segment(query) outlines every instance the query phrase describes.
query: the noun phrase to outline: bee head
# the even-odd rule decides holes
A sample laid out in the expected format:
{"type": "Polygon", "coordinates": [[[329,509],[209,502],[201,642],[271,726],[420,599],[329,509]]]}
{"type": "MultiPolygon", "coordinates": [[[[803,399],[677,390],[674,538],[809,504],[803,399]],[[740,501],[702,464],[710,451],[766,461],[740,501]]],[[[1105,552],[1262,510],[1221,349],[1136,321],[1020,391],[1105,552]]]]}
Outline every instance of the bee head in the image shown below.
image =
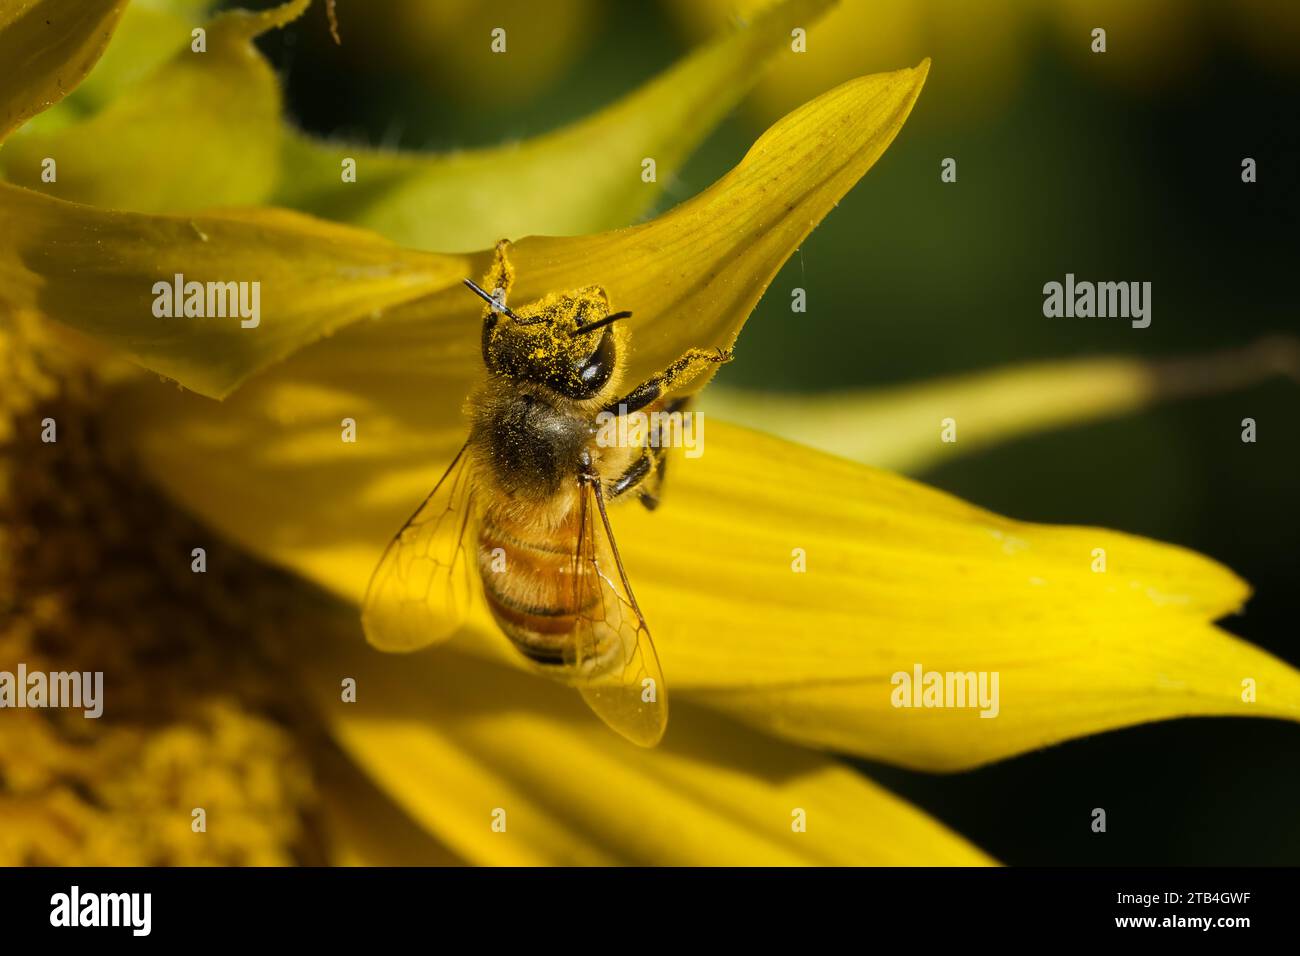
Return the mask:
{"type": "Polygon", "coordinates": [[[497,246],[497,258],[485,279],[490,292],[467,279],[466,285],[486,301],[482,338],[483,359],[489,370],[513,379],[539,384],[568,399],[581,400],[595,398],[609,382],[617,366],[619,339],[613,323],[632,314],[628,312],[611,313],[607,293],[598,285],[549,295],[516,311],[505,305],[505,296],[514,273],[506,259],[504,243],[497,246]]]}

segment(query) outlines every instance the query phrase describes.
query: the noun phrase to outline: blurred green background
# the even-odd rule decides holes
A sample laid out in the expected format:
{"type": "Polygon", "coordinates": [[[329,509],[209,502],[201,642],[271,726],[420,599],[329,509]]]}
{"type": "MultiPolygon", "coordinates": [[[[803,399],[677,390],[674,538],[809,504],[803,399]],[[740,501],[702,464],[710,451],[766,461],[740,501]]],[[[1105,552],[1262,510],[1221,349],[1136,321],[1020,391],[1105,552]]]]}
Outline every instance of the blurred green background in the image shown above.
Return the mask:
{"type": "MultiPolygon", "coordinates": [[[[811,32],[806,76],[787,63],[711,138],[667,188],[661,208],[696,194],[736,162],[767,124],[799,100],[857,75],[935,60],[928,84],[896,143],[787,264],[752,318],[720,383],[779,392],[876,387],[1040,359],[1095,355],[1173,356],[1245,345],[1268,333],[1297,332],[1297,108],[1300,91],[1300,6],[1289,0],[1232,3],[864,2],[849,2],[833,44],[811,32]],[[1141,331],[1120,320],[1043,318],[1041,285],[1068,272],[1081,278],[1152,281],[1153,324],[1141,331]],[[1108,54],[1089,53],[1091,27],[1108,28],[1108,54]],[[790,314],[788,289],[807,289],[808,313],[790,314]],[[1242,184],[1239,165],[1246,155],[1258,161],[1258,183],[1242,184]],[[958,183],[940,183],[942,158],[957,158],[958,183]]],[[[342,48],[332,46],[320,16],[260,41],[287,81],[290,113],[309,131],[382,145],[443,150],[519,139],[585,115],[654,75],[705,36],[723,4],[551,0],[547,4],[341,1],[342,48]],[[486,56],[488,22],[510,24],[509,66],[486,56]]],[[[1245,612],[1224,626],[1300,667],[1300,509],[1296,505],[1300,399],[1298,383],[1281,379],[1227,395],[1184,401],[1118,420],[1033,437],[951,461],[918,477],[971,501],[1019,519],[1107,526],[1189,546],[1230,566],[1257,588],[1245,612]],[[1239,441],[1244,416],[1258,420],[1258,443],[1239,441]]],[[[863,763],[863,770],[1011,864],[1300,864],[1300,726],[1278,722],[1200,718],[1135,728],[1067,744],[965,774],[933,776],[863,763]],[[1108,833],[1090,832],[1091,808],[1107,809],[1108,833]]]]}

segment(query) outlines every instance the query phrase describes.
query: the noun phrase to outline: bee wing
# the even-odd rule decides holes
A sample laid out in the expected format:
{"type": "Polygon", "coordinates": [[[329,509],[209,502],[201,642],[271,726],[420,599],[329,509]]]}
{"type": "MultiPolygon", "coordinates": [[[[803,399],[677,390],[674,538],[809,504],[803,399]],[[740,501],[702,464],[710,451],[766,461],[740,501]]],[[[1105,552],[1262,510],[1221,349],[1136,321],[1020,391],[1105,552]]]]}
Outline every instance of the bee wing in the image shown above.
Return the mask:
{"type": "Polygon", "coordinates": [[[621,562],[606,511],[603,495],[598,481],[592,481],[583,492],[573,578],[577,592],[573,607],[581,608],[570,646],[573,681],[592,710],[613,729],[639,746],[653,747],[661,740],[668,720],[668,700],[659,662],[646,622],[637,604],[621,562]]]}
{"type": "Polygon", "coordinates": [[[385,651],[411,651],[448,638],[463,622],[473,597],[476,563],[465,552],[464,541],[475,525],[472,482],[466,446],[459,452],[440,481],[388,545],[371,578],[363,605],[362,622],[368,642],[385,651]]]}

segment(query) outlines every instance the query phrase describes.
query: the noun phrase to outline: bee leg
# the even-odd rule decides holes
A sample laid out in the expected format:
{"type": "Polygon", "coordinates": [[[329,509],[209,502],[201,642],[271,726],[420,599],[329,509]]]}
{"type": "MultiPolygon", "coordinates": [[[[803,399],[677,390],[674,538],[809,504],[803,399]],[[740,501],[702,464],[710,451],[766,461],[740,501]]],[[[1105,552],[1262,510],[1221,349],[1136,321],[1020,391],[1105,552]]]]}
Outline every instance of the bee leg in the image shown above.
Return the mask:
{"type": "Polygon", "coordinates": [[[655,469],[654,449],[646,448],[641,456],[626,469],[623,474],[613,481],[605,491],[606,497],[612,500],[635,488],[643,482],[655,469]]]}
{"type": "Polygon", "coordinates": [[[704,363],[724,364],[732,359],[732,350],[714,349],[691,349],[661,372],[641,383],[624,396],[608,405],[604,410],[616,414],[640,410],[659,398],[679,380],[692,378],[700,371],[704,363]]]}
{"type": "MultiPolygon", "coordinates": [[[[646,509],[652,511],[656,509],[660,500],[668,457],[662,438],[659,419],[651,419],[655,422],[647,450],[652,459],[653,469],[642,481],[639,490],[639,500],[646,509]]],[[[685,411],[694,396],[683,396],[666,402],[662,410],[667,415],[685,411]]]]}
{"type": "Polygon", "coordinates": [[[647,456],[652,459],[653,467],[650,473],[642,481],[638,489],[638,500],[647,510],[654,511],[659,504],[663,479],[667,458],[664,449],[655,447],[647,449],[647,456]]]}
{"type": "MultiPolygon", "coordinates": [[[[611,499],[635,489],[638,495],[638,499],[647,510],[655,510],[659,503],[667,457],[659,420],[651,418],[654,423],[642,455],[617,479],[611,485],[607,495],[611,499]]],[[[693,396],[683,396],[666,402],[661,410],[664,415],[682,412],[689,404],[693,396]]]]}

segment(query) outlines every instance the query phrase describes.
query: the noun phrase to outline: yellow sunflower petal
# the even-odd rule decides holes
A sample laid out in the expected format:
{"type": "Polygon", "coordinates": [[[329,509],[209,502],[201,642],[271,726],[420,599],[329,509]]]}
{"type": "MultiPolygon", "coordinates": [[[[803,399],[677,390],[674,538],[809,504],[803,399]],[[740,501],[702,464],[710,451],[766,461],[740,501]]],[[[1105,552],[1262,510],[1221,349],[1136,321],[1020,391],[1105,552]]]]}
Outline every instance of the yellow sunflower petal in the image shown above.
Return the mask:
{"type": "MultiPolygon", "coordinates": [[[[458,282],[466,274],[464,261],[456,257],[406,251],[373,234],[278,210],[253,210],[184,217],[111,212],[49,198],[21,188],[0,184],[0,309],[28,309],[66,324],[118,349],[138,363],[206,396],[221,398],[253,372],[345,324],[458,282]],[[233,282],[248,308],[234,317],[159,317],[165,285],[173,287],[182,275],[184,298],[190,299],[189,283],[221,283],[219,298],[211,285],[202,291],[205,311],[226,302],[233,282]]],[[[170,296],[177,310],[185,304],[170,296]]]]}
{"type": "Polygon", "coordinates": [[[926,671],[965,673],[982,669],[999,672],[1000,710],[996,719],[980,719],[975,710],[894,709],[887,703],[894,686],[888,674],[876,680],[797,684],[767,689],[715,691],[699,697],[708,704],[754,726],[804,744],[868,756],[920,770],[959,771],[1074,738],[1153,721],[1192,716],[1231,716],[1300,719],[1300,676],[1291,666],[1211,625],[1186,618],[1161,621],[1058,631],[1054,620],[1031,641],[1020,627],[1014,638],[992,646],[997,635],[988,628],[973,628],[948,641],[935,636],[896,651],[881,666],[905,673],[921,663],[926,671]],[[1139,648],[1124,642],[1142,641],[1139,648]]]}
{"type": "MultiPolygon", "coordinates": [[[[550,291],[599,284],[608,291],[615,308],[633,310],[633,352],[629,358],[628,379],[643,379],[667,366],[690,347],[730,347],[773,276],[806,236],[883,153],[902,127],[926,79],[928,60],[915,68],[859,78],[827,93],[778,121],[755,143],[735,168],[699,195],[647,223],[590,236],[525,238],[512,247],[517,277],[510,297],[515,304],[530,301],[550,291]]],[[[401,397],[390,387],[396,377],[410,375],[423,384],[437,372],[439,387],[459,396],[440,410],[446,415],[454,410],[480,372],[478,305],[458,287],[389,314],[384,323],[304,359],[285,376],[363,397],[373,388],[401,397]]],[[[489,249],[471,257],[470,275],[483,275],[492,254],[489,249]]]]}
{"type": "Polygon", "coordinates": [[[322,747],[314,756],[313,765],[329,850],[329,864],[343,866],[461,866],[465,861],[455,855],[388,798],[387,794],[353,762],[336,749],[322,747]]]}
{"type": "Polygon", "coordinates": [[[782,50],[789,54],[791,29],[817,20],[832,0],[786,0],[689,56],[653,80],[597,114],[549,134],[508,146],[442,156],[388,151],[320,142],[298,133],[288,136],[284,168],[291,170],[274,199],[276,203],[371,228],[404,245],[443,250],[490,248],[497,240],[534,234],[579,235],[625,225],[644,213],[696,145],[724,117],[782,50]],[[341,164],[346,157],[356,161],[357,183],[340,185],[341,164]],[[654,180],[645,181],[643,161],[654,160],[654,180]]]}
{"type": "Polygon", "coordinates": [[[1282,374],[1300,381],[1300,339],[1275,335],[1244,348],[1182,358],[1154,360],[1125,357],[1105,357],[1038,362],[880,390],[807,395],[708,389],[698,407],[703,411],[845,457],[890,469],[914,473],[945,460],[1029,434],[1117,416],[1164,401],[1240,389],[1282,374]],[[958,441],[941,441],[944,420],[952,418],[958,441]]]}
{"type": "Polygon", "coordinates": [[[9,3],[0,8],[0,64],[4,64],[0,85],[0,141],[21,124],[65,97],[90,70],[103,52],[126,5],[126,0],[30,0],[24,3],[9,3]]]}
{"type": "Polygon", "coordinates": [[[386,656],[364,645],[359,630],[349,627],[313,643],[298,656],[320,710],[344,750],[416,821],[465,861],[491,865],[637,864],[642,865],[985,865],[993,861],[943,826],[837,761],[765,738],[696,708],[681,707],[664,744],[654,753],[628,745],[591,718],[573,691],[445,650],[415,657],[386,656]],[[338,687],[343,676],[356,678],[356,702],[340,702],[338,687]]]}
{"type": "MultiPolygon", "coordinates": [[[[525,303],[550,291],[595,283],[604,286],[616,308],[632,310],[636,350],[630,361],[629,376],[642,379],[677,359],[687,347],[730,346],[778,269],[812,230],[885,151],[903,125],[924,84],[930,61],[915,68],[854,79],[795,110],[764,132],[734,169],[698,196],[643,225],[592,236],[572,238],[531,237],[515,244],[512,255],[517,275],[511,299],[525,303]]],[[[446,304],[463,316],[464,306],[444,296],[434,299],[433,308],[446,304]]]]}
{"type": "Polygon", "coordinates": [[[1208,623],[1242,607],[1249,588],[1227,569],[1189,551],[1113,531],[1014,522],[912,482],[710,419],[705,455],[674,470],[666,501],[653,516],[628,507],[614,518],[627,566],[652,623],[668,683],[695,689],[694,697],[792,739],[927,769],[963,768],[1080,735],[1177,715],[1230,715],[1300,719],[1300,672],[1208,623]],[[997,716],[984,720],[977,707],[938,709],[894,707],[892,677],[923,672],[999,674],[997,716]]]}
{"type": "MultiPolygon", "coordinates": [[[[397,309],[381,331],[386,344],[426,335],[440,359],[460,362],[463,382],[476,368],[477,315],[463,291],[420,298],[467,274],[481,274],[485,252],[467,268],[457,259],[405,252],[357,229],[349,231],[285,213],[230,213],[201,217],[147,217],[59,202],[28,191],[0,185],[0,301],[30,307],[123,349],[138,362],[206,395],[221,397],[263,365],[366,312],[375,313],[405,300],[422,299],[414,310],[397,309]],[[177,273],[199,282],[264,281],[271,325],[256,336],[229,320],[158,324],[148,300],[155,283],[177,273]]],[[[764,134],[734,170],[696,198],[645,225],[587,237],[526,239],[516,246],[519,300],[600,280],[621,308],[637,309],[644,315],[629,368],[631,376],[646,376],[675,360],[688,345],[730,344],[783,260],[891,143],[919,92],[929,64],[914,69],[852,81],[797,110],[764,134]]]]}
{"type": "Polygon", "coordinates": [[[311,0],[297,0],[258,14],[236,9],[219,15],[206,27],[205,52],[193,52],[189,32],[173,35],[178,54],[84,121],[16,138],[5,151],[2,164],[10,181],[68,200],[106,207],[152,212],[262,203],[270,194],[279,174],[282,102],[277,77],[252,42],[257,35],[296,19],[309,5],[311,0]],[[47,156],[57,160],[57,179],[44,182],[42,160],[47,156]]]}
{"type": "MultiPolygon", "coordinates": [[[[972,765],[1080,734],[1183,714],[1300,717],[1300,675],[1268,655],[1211,627],[1208,622],[1240,608],[1247,586],[1219,564],[1182,549],[1108,530],[1034,525],[1001,518],[917,483],[708,418],[702,457],[672,463],[663,505],[654,513],[622,506],[611,515],[629,574],[651,624],[667,680],[678,695],[706,702],[791,739],[915,766],[942,768],[972,765]],[[891,677],[918,664],[928,671],[998,671],[1002,696],[997,719],[980,719],[974,710],[905,710],[891,706],[891,677]],[[1241,692],[1248,677],[1258,685],[1257,703],[1244,703],[1241,692]],[[794,571],[800,548],[808,570],[794,571]]],[[[464,437],[464,427],[438,414],[459,392],[434,356],[407,342],[407,364],[429,371],[425,384],[399,372],[361,397],[313,383],[307,360],[328,350],[307,349],[274,375],[260,377],[220,407],[182,396],[161,416],[149,388],[117,412],[146,467],[179,501],[247,548],[358,603],[381,549],[436,480],[464,437]],[[357,422],[356,444],[340,440],[344,417],[357,422]]],[[[460,644],[509,662],[515,658],[480,607],[460,644]]],[[[379,374],[365,350],[355,350],[356,372],[379,374]]]]}

